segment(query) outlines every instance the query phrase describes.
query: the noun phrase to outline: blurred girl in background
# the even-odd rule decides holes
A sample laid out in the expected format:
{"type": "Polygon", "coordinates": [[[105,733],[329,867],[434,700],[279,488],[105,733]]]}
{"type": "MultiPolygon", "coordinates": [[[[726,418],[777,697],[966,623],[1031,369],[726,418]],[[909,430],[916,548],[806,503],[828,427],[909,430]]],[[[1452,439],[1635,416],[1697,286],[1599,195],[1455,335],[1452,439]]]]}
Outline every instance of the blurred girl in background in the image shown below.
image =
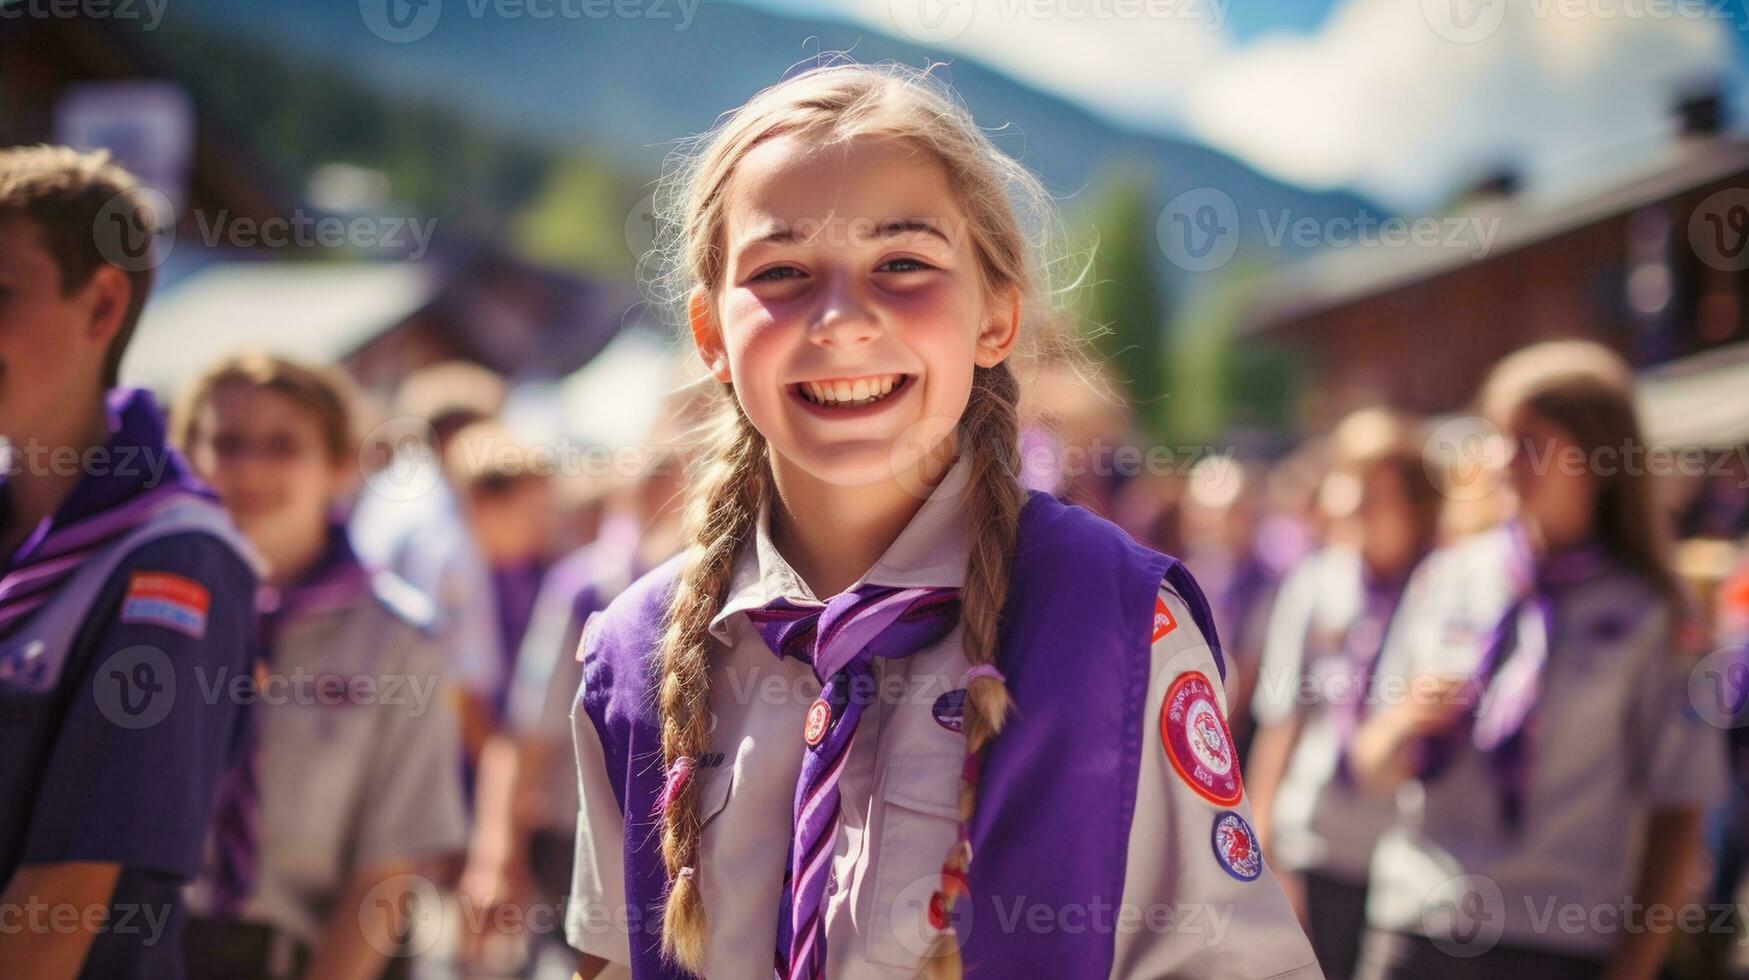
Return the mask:
{"type": "Polygon", "coordinates": [[[175,439],[270,568],[258,601],[260,642],[247,762],[223,786],[208,848],[208,870],[193,890],[185,950],[190,977],[273,977],[366,978],[379,976],[405,934],[406,892],[395,879],[433,858],[459,852],[466,842],[456,720],[445,690],[443,653],[428,630],[432,605],[398,578],[363,568],[347,541],[341,503],[353,486],[357,455],[347,387],[338,376],[275,357],[255,353],[221,361],[186,391],[174,418],[175,439]]]}
{"type": "Polygon", "coordinates": [[[1371,858],[1366,936],[1357,975],[1368,980],[1520,976],[1641,980],[1655,976],[1671,931],[1647,926],[1646,909],[1669,916],[1690,894],[1702,811],[1719,799],[1725,776],[1723,733],[1698,719],[1687,700],[1686,667],[1672,652],[1680,592],[1668,564],[1665,527],[1654,505],[1634,406],[1631,373],[1618,357],[1590,342],[1555,342],[1529,348],[1503,359],[1484,386],[1480,407],[1509,443],[1506,474],[1519,501],[1518,519],[1435,552],[1413,577],[1377,673],[1402,696],[1382,700],[1354,741],[1350,766],[1368,786],[1397,795],[1398,821],[1381,839],[1371,858]]]}
{"type": "Polygon", "coordinates": [[[1278,870],[1292,870],[1301,888],[1290,888],[1323,970],[1330,978],[1347,978],[1353,973],[1363,924],[1367,864],[1373,845],[1395,813],[1389,800],[1360,791],[1342,762],[1363,714],[1371,675],[1411,570],[1433,546],[1442,497],[1424,467],[1421,442],[1414,426],[1386,411],[1373,408],[1347,417],[1332,434],[1334,462],[1319,497],[1329,523],[1330,543],[1295,566],[1280,588],[1269,620],[1260,678],[1251,707],[1260,725],[1247,770],[1261,837],[1278,870]]]}

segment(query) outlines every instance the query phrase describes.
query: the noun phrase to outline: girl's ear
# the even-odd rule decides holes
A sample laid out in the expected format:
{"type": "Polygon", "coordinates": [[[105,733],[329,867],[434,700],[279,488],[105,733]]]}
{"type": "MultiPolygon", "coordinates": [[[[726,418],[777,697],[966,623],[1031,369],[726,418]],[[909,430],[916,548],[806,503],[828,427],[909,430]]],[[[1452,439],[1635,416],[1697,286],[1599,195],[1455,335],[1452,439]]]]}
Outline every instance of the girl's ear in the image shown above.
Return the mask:
{"type": "Polygon", "coordinates": [[[979,367],[990,368],[1002,362],[1012,351],[1018,340],[1021,315],[1021,302],[1019,292],[1013,289],[1007,289],[991,301],[989,314],[976,340],[975,362],[979,367]]]}
{"type": "Polygon", "coordinates": [[[688,318],[696,349],[715,380],[726,383],[732,380],[718,323],[712,309],[708,292],[702,287],[696,287],[688,298],[688,318]]]}

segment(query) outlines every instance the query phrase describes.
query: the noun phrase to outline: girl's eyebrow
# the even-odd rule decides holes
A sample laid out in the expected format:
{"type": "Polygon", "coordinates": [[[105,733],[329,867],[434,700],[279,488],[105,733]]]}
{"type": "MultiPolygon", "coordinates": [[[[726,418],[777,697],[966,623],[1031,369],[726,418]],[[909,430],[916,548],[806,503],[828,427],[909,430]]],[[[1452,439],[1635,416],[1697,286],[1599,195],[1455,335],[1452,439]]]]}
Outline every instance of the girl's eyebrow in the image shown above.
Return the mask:
{"type": "MultiPolygon", "coordinates": [[[[920,233],[934,236],[950,249],[954,247],[953,241],[931,220],[918,217],[886,219],[875,225],[874,239],[885,239],[920,233]]],[[[792,227],[773,220],[761,230],[749,234],[735,251],[740,252],[759,245],[772,244],[793,244],[815,236],[801,236],[792,227]]]]}

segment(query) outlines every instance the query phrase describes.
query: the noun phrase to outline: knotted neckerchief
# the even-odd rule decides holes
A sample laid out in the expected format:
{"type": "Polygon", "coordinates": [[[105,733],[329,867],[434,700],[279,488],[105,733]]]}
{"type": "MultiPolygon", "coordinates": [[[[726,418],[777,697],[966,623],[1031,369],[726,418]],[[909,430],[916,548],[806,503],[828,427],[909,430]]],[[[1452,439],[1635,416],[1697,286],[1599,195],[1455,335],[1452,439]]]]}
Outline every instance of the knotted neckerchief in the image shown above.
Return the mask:
{"type": "Polygon", "coordinates": [[[1332,712],[1339,746],[1336,777],[1352,786],[1352,777],[1347,760],[1354,737],[1364,720],[1368,691],[1382,651],[1384,640],[1402,596],[1407,577],[1400,575],[1390,580],[1382,579],[1362,561],[1359,566],[1362,593],[1360,610],[1343,634],[1339,649],[1344,674],[1352,680],[1349,698],[1334,703],[1332,712]]]}
{"type": "Polygon", "coordinates": [[[1607,553],[1594,541],[1537,560],[1521,527],[1510,533],[1511,548],[1505,572],[1514,597],[1488,636],[1484,653],[1469,681],[1470,692],[1483,694],[1472,712],[1449,732],[1424,741],[1416,766],[1417,776],[1423,780],[1435,779],[1449,764],[1463,739],[1487,755],[1501,793],[1502,817],[1510,829],[1519,826],[1529,770],[1529,742],[1534,730],[1534,715],[1553,638],[1555,594],[1562,589],[1591,580],[1607,568],[1607,553]]]}
{"type": "Polygon", "coordinates": [[[874,659],[904,657],[944,637],[960,618],[959,588],[905,588],[866,586],[817,604],[797,604],[781,598],[746,615],[775,654],[808,662],[823,685],[819,698],[809,708],[802,737],[807,747],[795,794],[789,862],[775,952],[776,975],[783,980],[811,980],[825,976],[825,893],[840,816],[838,780],[863,712],[875,695],[874,659]]]}
{"type": "MultiPolygon", "coordinates": [[[[106,409],[112,436],[105,448],[101,472],[95,454],[87,465],[91,467],[56,514],[42,521],[13,553],[0,580],[0,637],[4,637],[54,596],[58,587],[78,571],[84,563],[186,494],[216,499],[209,488],[192,477],[181,457],[166,448],[162,423],[149,391],[117,388],[108,394],[106,409]]],[[[19,464],[17,446],[7,453],[7,472],[19,464]]],[[[0,484],[0,509],[9,507],[6,483],[0,484]]]]}
{"type": "MultiPolygon", "coordinates": [[[[216,793],[212,838],[211,903],[214,918],[231,918],[239,914],[253,891],[258,872],[260,792],[258,770],[259,703],[243,714],[243,745],[238,762],[222,774],[216,793]]],[[[344,607],[370,587],[370,574],[361,564],[349,541],[344,523],[331,524],[326,549],[315,565],[295,582],[282,589],[261,585],[256,597],[256,684],[258,688],[286,625],[299,617],[344,607]]]]}

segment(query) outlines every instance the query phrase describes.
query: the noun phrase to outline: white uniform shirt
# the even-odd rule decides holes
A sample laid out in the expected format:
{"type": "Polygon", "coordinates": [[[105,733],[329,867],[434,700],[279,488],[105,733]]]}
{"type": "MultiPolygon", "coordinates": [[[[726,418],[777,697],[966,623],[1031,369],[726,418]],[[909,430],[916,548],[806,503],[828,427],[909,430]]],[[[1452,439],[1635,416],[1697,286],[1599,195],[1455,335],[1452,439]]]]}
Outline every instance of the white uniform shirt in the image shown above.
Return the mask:
{"type": "MultiPolygon", "coordinates": [[[[429,603],[404,583],[380,573],[347,606],[312,612],[285,623],[273,650],[268,679],[253,710],[257,727],[256,772],[260,792],[256,882],[238,917],[278,927],[305,942],[315,941],[352,875],[389,862],[462,852],[468,839],[460,772],[458,725],[445,681],[445,655],[421,623],[430,621],[429,603]]],[[[197,889],[189,895],[195,915],[208,908],[207,896],[197,889]]]]}
{"type": "Polygon", "coordinates": [[[1291,571],[1279,591],[1268,628],[1260,677],[1253,699],[1252,712],[1262,725],[1299,723],[1298,736],[1275,797],[1272,819],[1272,860],[1297,871],[1315,871],[1356,884],[1365,882],[1372,847],[1394,817],[1392,801],[1369,793],[1336,776],[1342,739],[1332,699],[1366,695],[1351,686],[1353,671],[1340,646],[1363,612],[1366,599],[1360,554],[1352,548],[1330,547],[1311,554],[1291,571]]]}
{"type": "MultiPolygon", "coordinates": [[[[1371,862],[1368,920],[1375,927],[1461,940],[1460,945],[1491,943],[1601,958],[1620,940],[1619,920],[1636,887],[1648,818],[1656,808],[1709,808],[1722,797],[1726,776],[1724,732],[1701,721],[1687,701],[1687,667],[1669,649],[1669,616],[1650,587],[1635,575],[1616,570],[1556,593],[1551,646],[1534,715],[1521,824],[1516,833],[1503,824],[1500,787],[1485,754],[1465,744],[1441,775],[1425,784],[1413,779],[1398,789],[1399,823],[1381,839],[1371,862]]],[[[1510,601],[1504,581],[1509,537],[1504,529],[1483,533],[1432,555],[1413,578],[1378,670],[1382,683],[1424,672],[1467,676],[1481,659],[1487,637],[1510,601]]]]}
{"type": "MultiPolygon", "coordinates": [[[[769,977],[772,967],[796,784],[805,749],[798,734],[820,686],[810,666],[792,658],[778,659],[742,613],[779,597],[818,602],[771,542],[768,513],[760,514],[753,543],[740,554],[726,602],[710,629],[724,645],[713,668],[714,735],[699,772],[703,828],[698,870],[709,927],[708,977],[769,977]]],[[[943,639],[904,658],[873,661],[881,695],[865,711],[839,779],[842,812],[827,903],[827,975],[838,980],[891,980],[915,977],[926,945],[925,907],[947,851],[957,837],[958,797],[966,738],[934,720],[932,708],[939,696],[958,687],[967,665],[958,624],[943,639]]],[[[1115,915],[1114,977],[1215,976],[1252,977],[1319,976],[1311,951],[1278,885],[1258,861],[1258,877],[1243,881],[1223,870],[1210,843],[1218,815],[1229,808],[1250,819],[1248,802],[1222,808],[1204,800],[1171,768],[1156,728],[1168,687],[1190,670],[1205,674],[1226,711],[1214,658],[1181,597],[1164,586],[1159,595],[1177,626],[1154,643],[1150,699],[1122,905],[1134,913],[1115,915]]],[[[631,961],[624,927],[623,828],[595,727],[580,712],[574,718],[583,800],[569,934],[571,945],[619,965],[631,961]]],[[[879,561],[853,586],[961,586],[969,540],[966,516],[957,505],[969,470],[963,456],[879,561]]],[[[1064,922],[1065,942],[1114,941],[1071,931],[1064,922]]]]}

